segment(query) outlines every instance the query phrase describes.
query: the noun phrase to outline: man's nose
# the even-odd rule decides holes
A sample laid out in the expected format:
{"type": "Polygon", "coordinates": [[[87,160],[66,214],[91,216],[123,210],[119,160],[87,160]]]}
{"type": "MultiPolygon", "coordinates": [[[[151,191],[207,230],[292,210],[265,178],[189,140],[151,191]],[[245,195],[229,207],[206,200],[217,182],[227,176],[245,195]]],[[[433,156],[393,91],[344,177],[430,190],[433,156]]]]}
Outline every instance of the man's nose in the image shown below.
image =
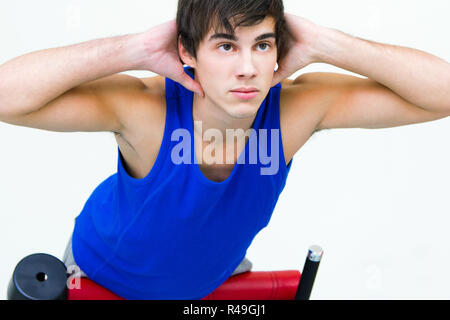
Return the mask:
{"type": "Polygon", "coordinates": [[[248,54],[242,54],[242,55],[239,60],[238,71],[238,76],[242,78],[243,77],[252,77],[256,75],[257,73],[257,69],[255,63],[254,58],[252,54],[246,53],[248,54]]]}

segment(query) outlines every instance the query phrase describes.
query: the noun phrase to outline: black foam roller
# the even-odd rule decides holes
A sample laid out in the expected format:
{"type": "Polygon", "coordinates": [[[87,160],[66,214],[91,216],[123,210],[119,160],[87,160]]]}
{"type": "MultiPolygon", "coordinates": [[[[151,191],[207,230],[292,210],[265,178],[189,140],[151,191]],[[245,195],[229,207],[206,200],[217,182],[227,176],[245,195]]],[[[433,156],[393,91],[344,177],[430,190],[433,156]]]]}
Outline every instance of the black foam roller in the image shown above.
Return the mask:
{"type": "Polygon", "coordinates": [[[22,259],[16,266],[8,286],[7,295],[8,300],[67,300],[67,269],[63,262],[51,255],[42,253],[30,255],[22,259]]]}

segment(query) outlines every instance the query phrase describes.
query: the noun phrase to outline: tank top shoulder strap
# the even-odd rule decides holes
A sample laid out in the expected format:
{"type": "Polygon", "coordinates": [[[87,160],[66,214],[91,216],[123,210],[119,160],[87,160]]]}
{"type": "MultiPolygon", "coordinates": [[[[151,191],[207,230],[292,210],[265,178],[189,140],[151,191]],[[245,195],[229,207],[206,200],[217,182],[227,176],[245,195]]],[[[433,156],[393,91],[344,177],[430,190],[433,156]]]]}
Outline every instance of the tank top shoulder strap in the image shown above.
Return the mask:
{"type": "Polygon", "coordinates": [[[171,99],[178,98],[179,94],[176,82],[171,79],[166,77],[165,80],[165,93],[166,99],[171,99]]]}

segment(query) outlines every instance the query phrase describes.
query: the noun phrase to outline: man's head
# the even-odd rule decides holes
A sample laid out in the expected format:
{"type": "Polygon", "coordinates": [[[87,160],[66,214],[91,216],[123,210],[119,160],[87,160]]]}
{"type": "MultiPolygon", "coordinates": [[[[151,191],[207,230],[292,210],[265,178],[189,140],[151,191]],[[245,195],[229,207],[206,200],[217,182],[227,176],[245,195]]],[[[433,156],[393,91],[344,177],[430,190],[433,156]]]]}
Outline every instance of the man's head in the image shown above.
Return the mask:
{"type": "Polygon", "coordinates": [[[219,106],[231,116],[237,118],[247,118],[255,112],[269,90],[273,79],[273,72],[277,63],[287,54],[288,42],[291,36],[284,17],[284,8],[282,0],[179,0],[177,18],[179,52],[182,62],[195,69],[195,79],[201,84],[206,96],[215,104],[219,106]],[[229,91],[241,87],[255,87],[260,90],[256,98],[249,100],[244,100],[236,97],[229,91]],[[220,38],[219,34],[226,35],[220,38]]]}
{"type": "Polygon", "coordinates": [[[224,29],[228,34],[233,34],[236,27],[243,26],[252,26],[259,23],[268,16],[271,16],[275,22],[275,27],[274,31],[276,35],[278,56],[276,61],[280,61],[287,53],[287,44],[291,36],[284,15],[284,9],[283,0],[179,0],[176,19],[178,30],[178,35],[184,48],[193,58],[197,59],[197,51],[201,41],[205,38],[209,31],[213,29],[217,32],[224,29]]]}

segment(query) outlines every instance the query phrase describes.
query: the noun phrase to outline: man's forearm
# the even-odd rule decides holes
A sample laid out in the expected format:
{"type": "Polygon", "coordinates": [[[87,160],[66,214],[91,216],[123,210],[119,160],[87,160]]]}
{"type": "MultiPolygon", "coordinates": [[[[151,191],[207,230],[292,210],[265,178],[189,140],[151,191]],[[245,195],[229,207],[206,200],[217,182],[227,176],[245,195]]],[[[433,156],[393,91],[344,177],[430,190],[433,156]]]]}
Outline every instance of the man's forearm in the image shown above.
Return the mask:
{"type": "Polygon", "coordinates": [[[365,76],[389,88],[409,102],[427,110],[439,112],[450,112],[450,64],[444,60],[425,52],[414,49],[398,46],[379,43],[353,37],[335,29],[326,28],[319,38],[316,44],[316,59],[320,62],[331,64],[343,69],[365,76]]]}
{"type": "Polygon", "coordinates": [[[139,34],[135,35],[125,35],[93,40],[73,45],[37,51],[20,56],[0,65],[0,114],[15,115],[27,114],[40,108],[67,91],[83,83],[95,80],[106,76],[136,68],[144,57],[143,45],[139,38],[139,34]]]}

